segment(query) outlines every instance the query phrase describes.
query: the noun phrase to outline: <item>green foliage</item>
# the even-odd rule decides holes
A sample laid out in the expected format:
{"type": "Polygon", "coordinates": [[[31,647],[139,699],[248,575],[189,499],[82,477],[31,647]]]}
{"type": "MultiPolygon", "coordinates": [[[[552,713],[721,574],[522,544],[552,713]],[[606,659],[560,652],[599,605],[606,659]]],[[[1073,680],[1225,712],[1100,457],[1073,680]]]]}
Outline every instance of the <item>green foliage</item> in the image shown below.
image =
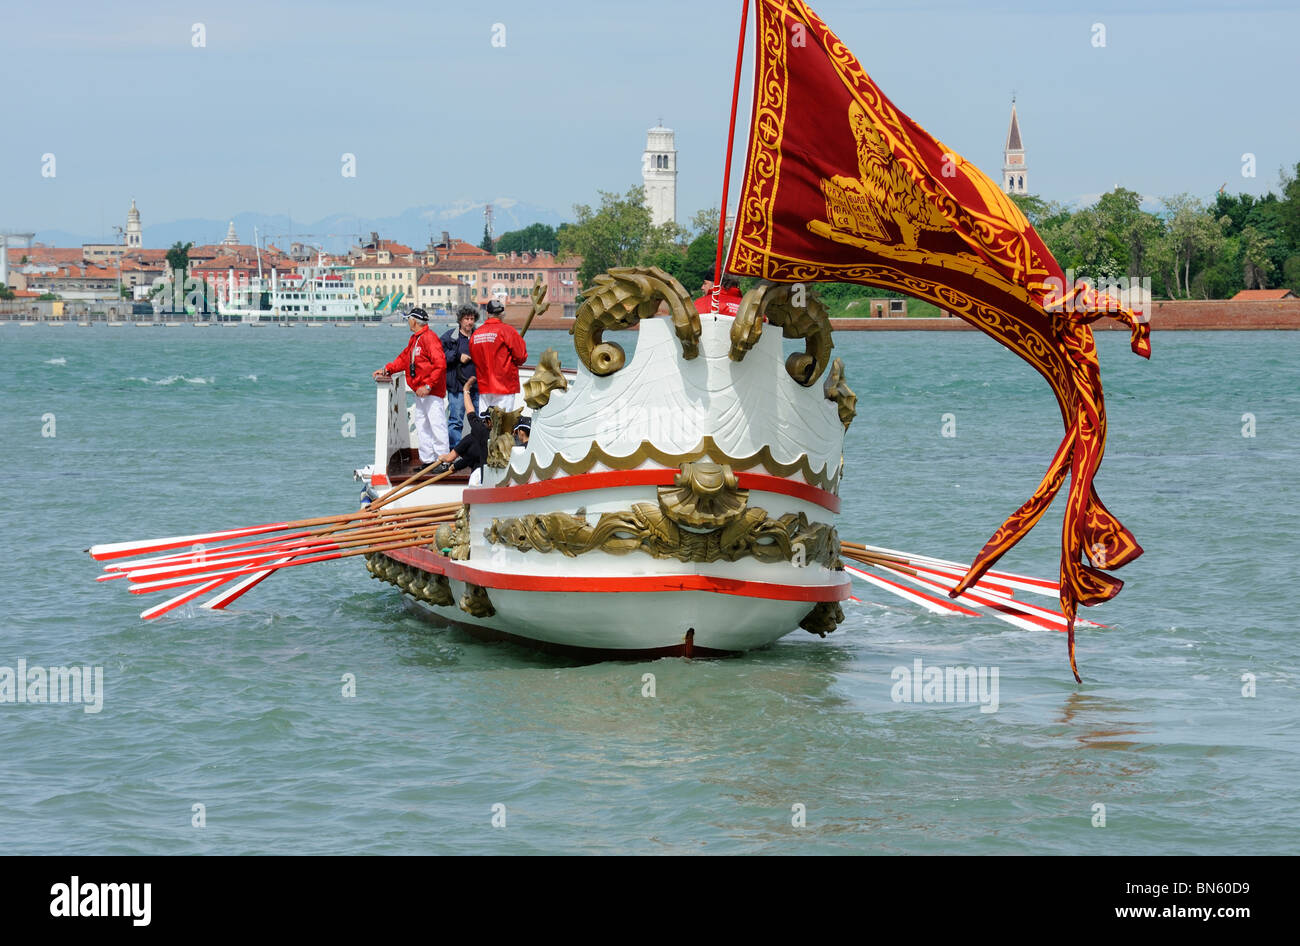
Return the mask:
{"type": "Polygon", "coordinates": [[[168,265],[168,269],[174,272],[178,270],[184,272],[188,270],[189,264],[188,252],[193,247],[194,243],[177,241],[166,253],[166,258],[168,265]]]}
{"type": "Polygon", "coordinates": [[[661,252],[675,248],[683,230],[674,224],[667,223],[659,227],[652,226],[650,211],[644,204],[644,191],[640,186],[631,188],[624,196],[611,192],[600,192],[601,206],[594,210],[589,205],[575,205],[576,222],[558,232],[562,254],[579,254],[584,260],[578,276],[584,285],[589,285],[595,276],[613,267],[647,265],[648,260],[662,258],[661,252]]]}
{"type": "Polygon", "coordinates": [[[480,245],[480,248],[490,253],[494,252],[493,241],[487,224],[485,221],[483,235],[480,245]]]}
{"type": "Polygon", "coordinates": [[[530,225],[520,230],[504,233],[495,242],[495,252],[501,253],[543,251],[557,254],[559,247],[556,228],[539,222],[530,225]]]}
{"type": "Polygon", "coordinates": [[[40,295],[36,298],[36,301],[57,301],[60,297],[56,294],[48,292],[40,295]]]}
{"type": "Polygon", "coordinates": [[[6,301],[11,300],[16,297],[14,291],[1,282],[0,284],[0,300],[4,300],[6,301]]]}

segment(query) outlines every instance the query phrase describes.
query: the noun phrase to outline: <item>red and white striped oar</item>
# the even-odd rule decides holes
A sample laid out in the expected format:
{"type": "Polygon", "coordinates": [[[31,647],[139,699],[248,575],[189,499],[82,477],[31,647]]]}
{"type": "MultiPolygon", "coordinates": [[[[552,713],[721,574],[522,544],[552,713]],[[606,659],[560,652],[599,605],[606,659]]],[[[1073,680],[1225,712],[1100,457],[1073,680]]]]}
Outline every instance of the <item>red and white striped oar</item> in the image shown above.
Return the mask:
{"type": "Polygon", "coordinates": [[[167,590],[219,578],[226,580],[267,570],[273,571],[285,568],[339,559],[357,555],[427,544],[433,537],[433,531],[378,544],[369,544],[359,548],[302,557],[296,557],[289,561],[281,563],[272,562],[265,566],[254,565],[216,573],[206,572],[197,576],[190,576],[136,583],[128,590],[133,594],[142,594],[167,590]]]}
{"type": "Polygon", "coordinates": [[[319,535],[309,540],[301,540],[268,546],[254,551],[246,550],[225,555],[202,555],[188,561],[180,560],[169,564],[151,565],[130,570],[126,574],[129,582],[139,582],[228,570],[235,567],[261,565],[287,554],[291,557],[358,546],[414,534],[417,530],[446,521],[446,517],[416,517],[395,523],[335,534],[330,539],[319,535]]]}
{"type": "MultiPolygon", "coordinates": [[[[219,542],[276,532],[355,521],[378,520],[377,510],[380,505],[397,497],[395,493],[374,504],[370,508],[347,514],[265,524],[192,535],[175,536],[137,541],[96,545],[86,550],[96,560],[107,560],[154,553],[199,544],[219,542]]],[[[459,503],[445,503],[403,509],[386,515],[409,515],[417,511],[428,511],[437,508],[457,509],[459,503]]]]}
{"type": "MultiPolygon", "coordinates": [[[[956,571],[959,577],[964,576],[970,568],[962,563],[875,546],[850,542],[841,542],[845,550],[857,550],[879,557],[894,558],[905,564],[915,567],[921,565],[950,572],[956,571]]],[[[1005,587],[996,590],[1016,589],[1059,599],[1059,585],[1049,580],[999,571],[987,571],[980,581],[1005,587]]]]}
{"type": "MultiPolygon", "coordinates": [[[[992,616],[1019,627],[1031,630],[1043,629],[1067,631],[1067,624],[1064,615],[1049,609],[1019,601],[1013,598],[982,593],[974,590],[969,590],[958,596],[955,600],[986,608],[995,612],[992,616]]],[[[877,567],[890,572],[916,585],[943,593],[956,586],[957,580],[940,577],[932,580],[909,570],[878,564],[877,567]]],[[[1076,617],[1076,626],[1105,627],[1099,624],[1076,617]]]]}
{"type": "Polygon", "coordinates": [[[946,615],[962,615],[979,617],[979,613],[954,603],[946,598],[938,598],[905,587],[897,583],[850,566],[845,565],[844,570],[850,574],[890,593],[921,606],[934,613],[946,615]]]}
{"type": "Polygon", "coordinates": [[[180,606],[225,583],[228,579],[216,579],[194,589],[188,590],[160,604],[147,609],[139,614],[142,620],[152,620],[180,606]]]}
{"type": "MultiPolygon", "coordinates": [[[[201,607],[211,610],[223,609],[228,605],[268,577],[275,571],[276,567],[269,567],[245,578],[236,583],[233,587],[204,602],[201,607]]],[[[271,564],[279,565],[290,561],[292,557],[286,557],[271,564]]]]}

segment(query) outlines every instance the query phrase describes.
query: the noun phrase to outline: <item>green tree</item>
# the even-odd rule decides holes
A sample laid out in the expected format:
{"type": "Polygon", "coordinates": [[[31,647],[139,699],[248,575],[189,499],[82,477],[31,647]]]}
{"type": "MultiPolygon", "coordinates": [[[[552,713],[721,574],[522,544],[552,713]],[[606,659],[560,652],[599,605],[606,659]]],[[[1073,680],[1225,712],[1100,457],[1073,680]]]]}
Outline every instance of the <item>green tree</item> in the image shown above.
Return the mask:
{"type": "Polygon", "coordinates": [[[482,241],[480,244],[480,248],[490,253],[493,252],[493,241],[487,224],[485,221],[482,241]]]}
{"type": "Polygon", "coordinates": [[[15,293],[4,284],[0,282],[0,300],[11,300],[15,297],[15,293]]]}
{"type": "Polygon", "coordinates": [[[693,238],[706,234],[712,234],[716,240],[720,218],[719,208],[713,207],[699,210],[692,218],[689,229],[689,235],[693,238]]]}
{"type": "Polygon", "coordinates": [[[1273,244],[1272,240],[1265,236],[1252,225],[1247,224],[1242,230],[1240,242],[1244,289],[1266,289],[1268,277],[1275,271],[1275,266],[1269,254],[1273,244]]]}
{"type": "Polygon", "coordinates": [[[189,261],[188,252],[195,245],[191,242],[184,243],[177,241],[166,253],[166,258],[169,270],[174,272],[179,271],[183,274],[189,270],[189,261]]]}
{"type": "Polygon", "coordinates": [[[1300,295],[1300,254],[1289,257],[1284,263],[1282,273],[1282,280],[1281,285],[1300,295]]]}
{"type": "Polygon", "coordinates": [[[595,276],[613,267],[637,265],[672,245],[678,228],[671,223],[657,228],[652,226],[650,212],[644,203],[644,189],[638,185],[621,196],[616,193],[599,191],[601,202],[599,209],[583,204],[573,206],[577,222],[559,232],[561,250],[565,255],[576,254],[584,258],[578,277],[584,285],[590,285],[595,276]]]}
{"type": "Polygon", "coordinates": [[[555,228],[539,222],[518,230],[504,233],[495,242],[495,251],[499,253],[543,251],[557,254],[559,246],[555,228]]]}

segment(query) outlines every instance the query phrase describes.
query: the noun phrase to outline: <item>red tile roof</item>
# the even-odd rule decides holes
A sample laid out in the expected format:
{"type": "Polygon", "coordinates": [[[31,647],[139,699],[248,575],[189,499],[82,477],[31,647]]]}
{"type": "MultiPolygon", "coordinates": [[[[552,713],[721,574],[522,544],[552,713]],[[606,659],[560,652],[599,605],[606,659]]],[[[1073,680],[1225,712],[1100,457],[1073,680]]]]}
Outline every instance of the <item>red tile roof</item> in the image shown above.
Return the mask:
{"type": "Polygon", "coordinates": [[[464,285],[458,279],[437,273],[430,272],[421,276],[418,281],[418,285],[423,286],[429,285],[456,286],[464,285]]]}
{"type": "Polygon", "coordinates": [[[1232,297],[1232,301],[1270,301],[1286,299],[1295,297],[1291,290],[1283,288],[1273,289],[1242,290],[1232,297]]]}

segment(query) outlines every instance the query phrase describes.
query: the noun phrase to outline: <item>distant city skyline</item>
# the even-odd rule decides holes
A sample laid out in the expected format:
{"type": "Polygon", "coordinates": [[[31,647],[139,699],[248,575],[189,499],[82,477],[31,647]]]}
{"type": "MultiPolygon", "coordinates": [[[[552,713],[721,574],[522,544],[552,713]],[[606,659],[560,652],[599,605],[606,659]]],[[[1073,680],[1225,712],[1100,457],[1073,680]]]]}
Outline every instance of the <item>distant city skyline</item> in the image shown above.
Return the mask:
{"type": "MultiPolygon", "coordinates": [[[[652,5],[534,4],[505,0],[487,11],[400,2],[379,9],[335,2],[256,5],[236,0],[208,10],[157,9],[137,3],[14,8],[6,13],[6,143],[0,151],[0,229],[71,233],[110,242],[133,197],[143,213],[146,246],[151,226],[192,219],[224,222],[254,213],[311,223],[329,218],[398,218],[415,208],[513,201],[566,221],[577,203],[596,204],[599,190],[622,192],[640,183],[646,131],[660,119],[676,133],[678,221],[719,203],[739,4],[663,1],[652,5]]],[[[1300,13],[1280,3],[1062,2],[1045,12],[1029,2],[994,4],[976,13],[953,1],[904,6],[821,0],[812,4],[901,110],[998,181],[1013,91],[1032,177],[1031,194],[1082,206],[1118,184],[1153,199],[1186,191],[1208,201],[1218,189],[1258,194],[1277,187],[1278,170],[1300,162],[1300,126],[1277,108],[1282,92],[1300,85],[1294,47],[1300,13]]],[[[733,196],[743,160],[753,36],[749,37],[733,171],[733,196]]]]}

